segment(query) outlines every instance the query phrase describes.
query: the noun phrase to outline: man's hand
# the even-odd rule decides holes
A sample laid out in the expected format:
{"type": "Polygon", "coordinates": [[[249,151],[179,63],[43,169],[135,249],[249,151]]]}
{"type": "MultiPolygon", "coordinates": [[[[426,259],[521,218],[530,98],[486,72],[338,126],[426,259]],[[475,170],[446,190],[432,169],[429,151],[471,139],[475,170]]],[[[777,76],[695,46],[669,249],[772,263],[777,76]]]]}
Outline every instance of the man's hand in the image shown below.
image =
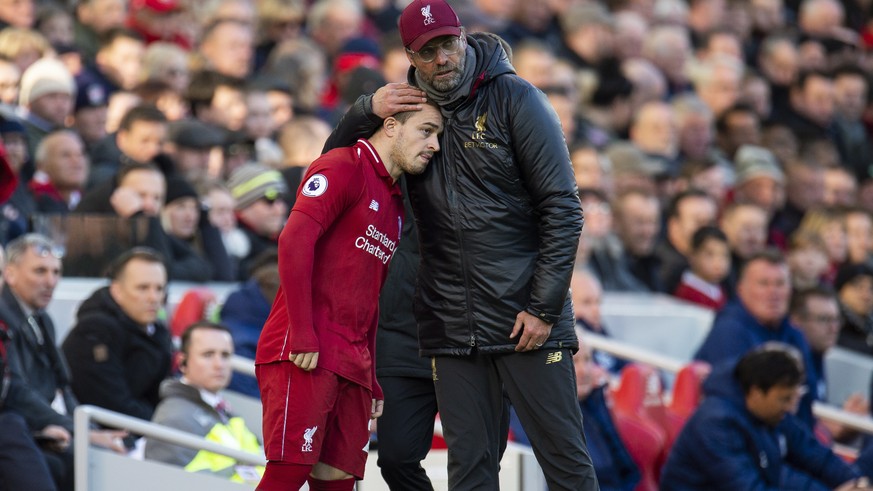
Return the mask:
{"type": "Polygon", "coordinates": [[[517,316],[516,321],[509,339],[515,338],[521,332],[521,336],[517,345],[514,351],[529,351],[540,348],[546,342],[550,335],[552,325],[525,311],[521,311],[517,316]]]}
{"type": "Polygon", "coordinates": [[[49,449],[56,452],[62,452],[68,448],[70,444],[72,436],[65,428],[57,425],[48,425],[41,431],[37,435],[51,440],[51,443],[47,444],[49,449]]]}
{"type": "Polygon", "coordinates": [[[372,111],[379,117],[383,119],[399,112],[422,109],[422,105],[426,100],[425,92],[406,83],[390,83],[379,88],[374,94],[372,101],[372,111]]]}
{"type": "Polygon", "coordinates": [[[375,419],[380,417],[383,413],[384,405],[384,401],[382,400],[372,399],[371,415],[371,419],[375,420],[375,419]]]}
{"type": "Polygon", "coordinates": [[[835,491],[841,491],[864,490],[869,490],[873,489],[870,485],[868,478],[864,477],[859,478],[848,481],[835,489],[835,491]]]}
{"type": "Polygon", "coordinates": [[[110,204],[118,215],[123,218],[129,218],[143,209],[143,201],[139,194],[129,187],[118,187],[112,194],[110,198],[110,204]]]}
{"type": "Polygon", "coordinates": [[[289,354],[289,360],[297,366],[305,371],[311,371],[316,368],[318,359],[318,352],[309,352],[305,353],[289,354]]]}
{"type": "Polygon", "coordinates": [[[89,440],[91,444],[109,449],[119,454],[125,455],[127,453],[127,449],[122,439],[128,436],[128,432],[123,430],[91,430],[89,433],[89,440]]]}

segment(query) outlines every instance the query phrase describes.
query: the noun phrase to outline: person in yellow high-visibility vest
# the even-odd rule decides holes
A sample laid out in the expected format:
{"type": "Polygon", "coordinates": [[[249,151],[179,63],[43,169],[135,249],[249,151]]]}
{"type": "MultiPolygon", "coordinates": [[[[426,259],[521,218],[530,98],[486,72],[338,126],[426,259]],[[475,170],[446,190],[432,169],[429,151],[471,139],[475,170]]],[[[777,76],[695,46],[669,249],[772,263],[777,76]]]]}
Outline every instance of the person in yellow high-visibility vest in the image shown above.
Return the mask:
{"type": "MultiPolygon", "coordinates": [[[[233,342],[229,330],[221,324],[202,321],[191,325],[182,336],[179,366],[182,375],[181,379],[168,379],[161,384],[161,400],[153,417],[153,422],[192,433],[229,447],[263,455],[263,450],[256,436],[247,428],[243,419],[230,413],[219,392],[229,384],[231,376],[230,358],[233,353],[233,342]]],[[[189,471],[215,474],[238,482],[257,483],[263,473],[263,468],[239,464],[232,458],[202,450],[190,449],[150,438],[146,443],[145,454],[146,459],[179,465],[189,471]]]]}

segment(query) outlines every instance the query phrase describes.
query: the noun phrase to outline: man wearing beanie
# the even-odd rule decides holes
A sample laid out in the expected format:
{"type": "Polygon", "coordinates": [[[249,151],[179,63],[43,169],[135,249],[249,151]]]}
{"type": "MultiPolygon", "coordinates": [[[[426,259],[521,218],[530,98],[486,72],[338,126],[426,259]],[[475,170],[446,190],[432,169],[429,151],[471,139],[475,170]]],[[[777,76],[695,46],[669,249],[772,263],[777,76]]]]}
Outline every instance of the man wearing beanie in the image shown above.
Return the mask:
{"type": "Polygon", "coordinates": [[[247,236],[251,245],[248,255],[241,260],[239,269],[240,279],[247,279],[251,262],[265,250],[278,247],[278,238],[288,215],[288,208],[285,195],[288,191],[281,174],[277,171],[261,164],[251,163],[242,166],[235,170],[228,179],[228,186],[236,202],[236,213],[240,228],[247,236]]]}
{"type": "Polygon", "coordinates": [[[20,81],[19,104],[22,118],[25,128],[30,155],[34,155],[37,146],[40,140],[51,131],[65,126],[68,117],[72,114],[76,92],[76,85],[73,77],[62,62],[53,58],[43,58],[32,64],[23,74],[20,81]]]}
{"type": "MultiPolygon", "coordinates": [[[[391,84],[357,100],[328,141],[327,148],[345,145],[373,131],[378,121],[396,111],[418,109],[425,100],[436,102],[452,124],[440,140],[441,149],[423,175],[407,176],[408,194],[418,231],[420,253],[415,302],[420,354],[431,357],[433,385],[449,452],[448,479],[452,490],[497,489],[500,451],[507,432],[502,420],[505,392],[516,409],[551,490],[593,491],[599,487],[586,445],[574,381],[573,353],[578,350],[569,286],[583,220],[568,151],[558,117],[544,94],[516,74],[499,40],[489,35],[467,34],[446,0],[414,0],[402,12],[398,26],[411,68],[407,84],[391,84]]],[[[393,402],[386,392],[386,408],[393,402]]]]}

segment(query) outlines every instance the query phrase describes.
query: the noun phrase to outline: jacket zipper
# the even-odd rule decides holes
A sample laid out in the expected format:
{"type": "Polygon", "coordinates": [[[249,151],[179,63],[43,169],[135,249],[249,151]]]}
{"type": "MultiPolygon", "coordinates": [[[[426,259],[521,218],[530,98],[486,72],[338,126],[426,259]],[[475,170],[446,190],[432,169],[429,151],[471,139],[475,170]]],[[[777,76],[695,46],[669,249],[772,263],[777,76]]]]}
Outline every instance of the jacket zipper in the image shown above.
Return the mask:
{"type": "MultiPolygon", "coordinates": [[[[458,176],[456,167],[453,165],[445,165],[451,185],[447,185],[446,189],[449,199],[453,226],[458,244],[463,278],[467,320],[469,333],[469,344],[472,348],[476,346],[476,340],[472,315],[469,282],[469,270],[466,254],[462,254],[463,248],[463,235],[457,221],[458,217],[459,209],[457,201],[457,182],[458,176]]],[[[446,128],[453,127],[456,120],[454,114],[445,123],[446,128]]],[[[447,163],[449,159],[444,159],[447,163]]]]}

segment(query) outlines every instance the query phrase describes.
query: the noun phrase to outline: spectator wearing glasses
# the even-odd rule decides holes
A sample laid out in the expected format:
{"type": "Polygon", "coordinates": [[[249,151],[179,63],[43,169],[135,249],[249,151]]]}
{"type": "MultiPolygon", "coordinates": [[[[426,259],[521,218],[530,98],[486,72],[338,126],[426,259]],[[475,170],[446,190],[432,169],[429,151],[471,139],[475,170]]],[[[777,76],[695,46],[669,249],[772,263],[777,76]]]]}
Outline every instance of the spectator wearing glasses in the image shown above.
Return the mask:
{"type": "Polygon", "coordinates": [[[236,202],[235,209],[239,226],[249,239],[250,246],[247,256],[240,261],[240,279],[245,279],[255,258],[267,249],[278,247],[278,237],[288,216],[288,208],[285,198],[288,190],[282,175],[277,171],[260,164],[245,164],[233,172],[228,181],[228,186],[236,202]]]}
{"type": "MultiPolygon", "coordinates": [[[[840,306],[835,292],[830,287],[819,286],[794,292],[790,307],[790,322],[801,331],[809,344],[812,354],[812,363],[807,369],[816,371],[819,381],[816,391],[817,400],[828,401],[824,358],[828,350],[836,344],[841,326],[840,306]]],[[[822,419],[819,423],[835,441],[845,442],[858,433],[837,423],[822,419]]],[[[854,393],[841,403],[844,410],[861,415],[866,415],[869,410],[869,404],[865,397],[859,393],[854,393]]],[[[831,401],[838,404],[840,401],[831,401]]]]}

